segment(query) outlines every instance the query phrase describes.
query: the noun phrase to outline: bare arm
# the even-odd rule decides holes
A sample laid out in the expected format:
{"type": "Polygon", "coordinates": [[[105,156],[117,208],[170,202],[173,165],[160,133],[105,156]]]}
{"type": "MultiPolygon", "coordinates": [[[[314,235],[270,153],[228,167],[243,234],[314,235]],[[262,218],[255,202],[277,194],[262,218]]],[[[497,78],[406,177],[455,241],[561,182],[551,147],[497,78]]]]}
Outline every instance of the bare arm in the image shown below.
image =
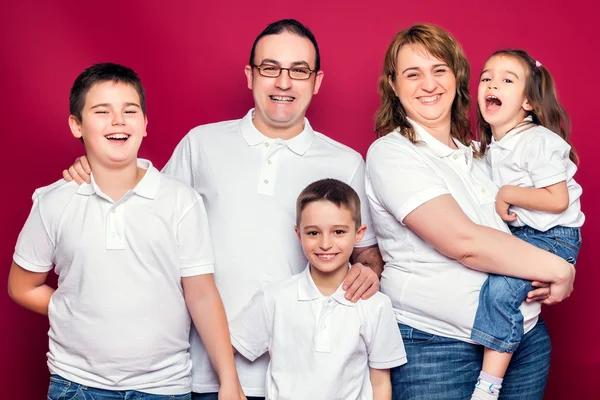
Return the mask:
{"type": "Polygon", "coordinates": [[[10,270],[8,282],[8,292],[10,297],[18,304],[30,310],[43,315],[47,315],[50,299],[55,290],[49,286],[45,284],[48,273],[31,272],[21,267],[13,261],[10,270]]]}
{"type": "Polygon", "coordinates": [[[460,262],[467,267],[481,271],[536,281],[551,283],[551,295],[544,303],[551,304],[561,301],[572,292],[575,272],[573,266],[555,255],[535,247],[508,234],[495,229],[475,224],[466,216],[456,201],[449,195],[441,195],[423,204],[411,212],[403,221],[409,228],[443,254],[460,262]]]}
{"type": "Polygon", "coordinates": [[[221,387],[219,398],[236,399],[241,397],[241,387],[238,379],[225,311],[214,281],[212,274],[194,276],[182,278],[185,298],[188,309],[207,351],[213,367],[219,378],[221,387]]]}
{"type": "Polygon", "coordinates": [[[373,392],[373,400],[392,400],[392,389],[389,369],[378,369],[370,368],[370,376],[373,392]]]}
{"type": "Polygon", "coordinates": [[[567,186],[565,181],[541,188],[527,188],[510,185],[503,186],[499,191],[497,197],[509,204],[518,206],[526,209],[551,213],[560,213],[565,211],[569,205],[569,195],[567,186]]]}

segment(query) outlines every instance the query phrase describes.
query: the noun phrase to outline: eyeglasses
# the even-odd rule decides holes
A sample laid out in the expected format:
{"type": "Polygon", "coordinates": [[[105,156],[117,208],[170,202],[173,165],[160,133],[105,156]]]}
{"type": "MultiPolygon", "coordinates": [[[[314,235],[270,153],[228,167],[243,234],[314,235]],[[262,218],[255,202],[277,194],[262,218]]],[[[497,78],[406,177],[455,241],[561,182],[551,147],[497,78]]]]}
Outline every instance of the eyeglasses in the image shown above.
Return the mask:
{"type": "Polygon", "coordinates": [[[303,67],[297,66],[296,67],[284,68],[276,65],[268,64],[263,64],[259,65],[251,65],[258,69],[260,75],[265,77],[276,78],[280,76],[283,70],[287,70],[290,78],[296,80],[305,80],[309,79],[314,71],[307,67],[303,67]]]}

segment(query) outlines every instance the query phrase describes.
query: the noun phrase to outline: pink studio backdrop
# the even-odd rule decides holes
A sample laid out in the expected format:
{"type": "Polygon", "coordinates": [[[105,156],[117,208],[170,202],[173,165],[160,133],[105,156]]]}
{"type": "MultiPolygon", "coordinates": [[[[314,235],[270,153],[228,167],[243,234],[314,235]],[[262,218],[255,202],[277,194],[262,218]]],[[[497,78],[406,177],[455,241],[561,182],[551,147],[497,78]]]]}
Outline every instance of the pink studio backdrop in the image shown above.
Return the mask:
{"type": "MultiPolygon", "coordinates": [[[[379,102],[376,85],[386,48],[395,32],[418,22],[431,22],[446,28],[461,42],[472,65],[472,94],[476,89],[477,76],[487,56],[499,48],[514,47],[526,49],[546,66],[556,78],[559,96],[573,120],[573,141],[582,159],[577,178],[584,188],[582,204],[587,220],[583,229],[584,243],[578,263],[576,290],[567,302],[543,310],[553,341],[553,358],[546,399],[576,398],[592,392],[586,389],[600,376],[599,313],[600,297],[596,287],[600,274],[597,263],[600,215],[595,207],[600,201],[595,153],[597,105],[598,24],[593,2],[526,1],[470,2],[430,1],[426,2],[270,1],[229,1],[215,2],[191,1],[154,2],[148,1],[106,1],[102,2],[3,0],[0,5],[0,75],[2,91],[0,102],[3,129],[0,168],[2,191],[0,257],[7,277],[16,238],[28,214],[34,189],[59,179],[61,171],[84,151],[80,142],[71,137],[67,123],[69,90],[74,78],[86,67],[101,60],[121,63],[137,70],[147,89],[149,127],[140,155],[162,167],[181,138],[195,125],[242,117],[253,104],[243,72],[254,38],[268,23],[281,18],[297,18],[313,30],[320,45],[325,76],[321,92],[314,99],[307,115],[315,129],[364,153],[374,138],[372,131],[373,116],[379,102]]],[[[4,289],[0,293],[1,318],[0,343],[0,375],[5,380],[0,399],[44,399],[48,375],[46,361],[48,321],[13,304],[4,289]]]]}

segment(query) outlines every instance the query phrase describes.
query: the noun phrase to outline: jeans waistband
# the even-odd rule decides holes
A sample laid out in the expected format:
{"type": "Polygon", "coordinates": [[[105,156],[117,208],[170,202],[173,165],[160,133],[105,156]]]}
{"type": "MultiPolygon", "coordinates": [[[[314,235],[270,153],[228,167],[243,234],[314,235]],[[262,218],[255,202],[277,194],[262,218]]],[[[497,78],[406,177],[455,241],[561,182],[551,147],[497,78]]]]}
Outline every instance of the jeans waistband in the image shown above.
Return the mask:
{"type": "Polygon", "coordinates": [[[510,227],[512,233],[521,232],[532,235],[553,236],[571,237],[576,239],[580,239],[580,228],[569,227],[561,226],[556,226],[545,231],[537,230],[528,226],[521,227],[510,227]]]}

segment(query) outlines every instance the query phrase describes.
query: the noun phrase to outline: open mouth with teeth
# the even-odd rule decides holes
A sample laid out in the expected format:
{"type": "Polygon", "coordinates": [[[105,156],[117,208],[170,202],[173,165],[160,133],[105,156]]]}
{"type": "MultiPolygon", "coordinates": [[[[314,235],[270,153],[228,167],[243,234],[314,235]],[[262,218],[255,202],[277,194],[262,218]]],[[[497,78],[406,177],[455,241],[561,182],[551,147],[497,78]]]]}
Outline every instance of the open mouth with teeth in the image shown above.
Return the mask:
{"type": "Polygon", "coordinates": [[[440,100],[441,95],[437,94],[439,95],[427,96],[423,96],[419,97],[419,101],[423,103],[424,104],[430,104],[435,103],[439,98],[440,100]]]}
{"type": "Polygon", "coordinates": [[[114,134],[110,134],[105,136],[106,139],[110,141],[119,142],[125,142],[129,139],[130,135],[129,134],[121,133],[116,133],[114,134]]]}
{"type": "Polygon", "coordinates": [[[497,98],[498,97],[492,95],[488,95],[485,100],[486,106],[486,110],[489,112],[494,112],[499,110],[502,104],[501,100],[497,98]]]}
{"type": "Polygon", "coordinates": [[[333,259],[338,254],[336,253],[317,253],[316,256],[322,261],[329,261],[333,259]]]}
{"type": "Polygon", "coordinates": [[[290,103],[294,101],[295,99],[294,97],[288,96],[275,96],[271,95],[273,96],[269,96],[271,100],[277,103],[281,103],[285,104],[286,103],[290,103]]]}

